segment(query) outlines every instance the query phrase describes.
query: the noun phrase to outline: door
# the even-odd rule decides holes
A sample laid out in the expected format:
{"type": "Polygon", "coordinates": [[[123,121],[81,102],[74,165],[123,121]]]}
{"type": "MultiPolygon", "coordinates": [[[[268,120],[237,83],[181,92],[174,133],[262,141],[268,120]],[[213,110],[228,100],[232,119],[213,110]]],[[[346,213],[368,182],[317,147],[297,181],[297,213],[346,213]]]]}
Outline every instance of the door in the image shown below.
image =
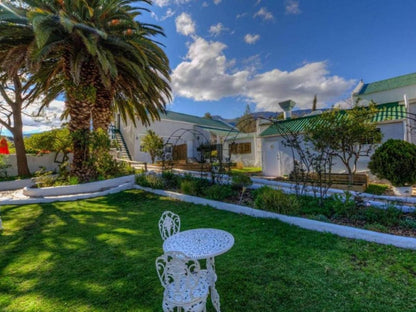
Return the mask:
{"type": "Polygon", "coordinates": [[[183,160],[187,161],[187,144],[180,144],[182,145],[177,145],[173,146],[173,159],[174,161],[183,160]]]}
{"type": "Polygon", "coordinates": [[[278,148],[278,142],[276,141],[270,141],[265,144],[264,155],[265,155],[264,159],[264,162],[265,174],[271,176],[279,176],[279,172],[280,154],[278,148]]]}

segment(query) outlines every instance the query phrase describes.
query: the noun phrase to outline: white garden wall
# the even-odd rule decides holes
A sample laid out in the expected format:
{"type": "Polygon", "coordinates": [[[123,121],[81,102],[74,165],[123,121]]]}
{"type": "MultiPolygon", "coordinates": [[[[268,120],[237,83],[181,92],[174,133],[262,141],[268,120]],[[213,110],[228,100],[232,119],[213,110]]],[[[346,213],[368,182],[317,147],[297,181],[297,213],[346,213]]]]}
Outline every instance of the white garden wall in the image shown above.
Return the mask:
{"type": "MultiPolygon", "coordinates": [[[[27,154],[27,157],[29,169],[32,174],[37,171],[42,167],[45,167],[49,171],[57,171],[60,164],[54,162],[55,153],[48,153],[50,154],[45,154],[38,156],[30,154],[27,154]]],[[[11,165],[7,170],[7,176],[16,176],[18,171],[17,172],[17,168],[16,155],[15,154],[5,155],[6,163],[11,165]]],[[[62,159],[62,154],[58,155],[58,159],[62,159]]],[[[70,155],[70,159],[72,159],[72,155],[70,155]]]]}

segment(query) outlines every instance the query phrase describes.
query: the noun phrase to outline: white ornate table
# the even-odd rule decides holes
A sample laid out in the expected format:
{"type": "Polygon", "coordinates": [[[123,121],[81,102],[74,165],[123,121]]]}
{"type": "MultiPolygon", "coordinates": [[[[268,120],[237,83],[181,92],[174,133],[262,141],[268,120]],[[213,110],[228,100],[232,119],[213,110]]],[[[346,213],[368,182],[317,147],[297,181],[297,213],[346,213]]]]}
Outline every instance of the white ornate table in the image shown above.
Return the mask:
{"type": "Polygon", "coordinates": [[[210,284],[211,292],[211,300],[213,305],[218,312],[220,311],[220,304],[219,295],[215,287],[217,276],[215,272],[215,264],[214,257],[227,252],[234,245],[234,237],[229,233],[222,230],[205,228],[203,229],[194,229],[180,232],[171,236],[164,241],[163,248],[164,252],[173,251],[181,251],[190,258],[198,260],[206,259],[207,269],[211,278],[210,284]]]}

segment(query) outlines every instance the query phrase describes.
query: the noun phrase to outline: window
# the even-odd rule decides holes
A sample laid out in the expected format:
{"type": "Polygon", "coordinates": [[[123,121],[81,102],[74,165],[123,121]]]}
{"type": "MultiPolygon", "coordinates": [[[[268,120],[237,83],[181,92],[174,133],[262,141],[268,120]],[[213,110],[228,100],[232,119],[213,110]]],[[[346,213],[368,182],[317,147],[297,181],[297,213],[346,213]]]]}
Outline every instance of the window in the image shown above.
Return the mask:
{"type": "Polygon", "coordinates": [[[247,154],[251,153],[251,143],[249,142],[247,143],[237,143],[229,144],[229,148],[232,154],[247,154]]]}

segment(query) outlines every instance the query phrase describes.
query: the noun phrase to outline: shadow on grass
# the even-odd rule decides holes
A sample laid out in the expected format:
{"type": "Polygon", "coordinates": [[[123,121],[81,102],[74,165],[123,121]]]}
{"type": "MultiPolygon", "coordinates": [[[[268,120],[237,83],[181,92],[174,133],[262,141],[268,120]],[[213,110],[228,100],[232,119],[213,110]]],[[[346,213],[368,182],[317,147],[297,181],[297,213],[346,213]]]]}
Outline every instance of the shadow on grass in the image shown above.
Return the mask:
{"type": "MultiPolygon", "coordinates": [[[[38,205],[8,206],[2,209],[2,217],[5,224],[5,231],[0,237],[0,311],[161,311],[162,290],[154,268],[154,259],[162,253],[162,242],[158,230],[157,223],[163,210],[170,210],[181,215],[182,230],[193,228],[210,227],[224,229],[235,236],[235,244],[230,251],[217,257],[216,262],[218,277],[217,288],[221,296],[222,311],[414,311],[416,307],[415,277],[416,267],[416,252],[339,238],[333,235],[307,231],[272,220],[258,219],[171,200],[140,191],[134,190],[103,197],[80,201],[38,205]]],[[[209,304],[208,311],[213,311],[209,304]]]]}

